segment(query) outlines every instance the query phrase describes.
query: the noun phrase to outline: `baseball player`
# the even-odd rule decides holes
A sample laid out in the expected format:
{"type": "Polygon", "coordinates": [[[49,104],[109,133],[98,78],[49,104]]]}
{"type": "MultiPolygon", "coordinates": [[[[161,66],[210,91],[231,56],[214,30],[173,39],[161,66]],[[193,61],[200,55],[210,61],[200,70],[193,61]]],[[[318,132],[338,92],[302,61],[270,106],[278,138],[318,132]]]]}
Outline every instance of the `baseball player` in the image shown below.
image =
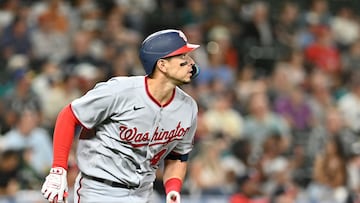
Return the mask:
{"type": "Polygon", "coordinates": [[[163,177],[167,203],[180,203],[180,192],[186,171],[188,155],[193,146],[193,141],[197,120],[197,105],[193,99],[177,86],[189,83],[200,72],[193,59],[187,54],[200,46],[188,43],[184,33],[178,30],[169,29],[156,32],[147,37],[142,43],[140,50],[140,58],[147,76],[116,77],[104,82],[99,83],[82,97],[74,100],[59,113],[55,126],[53,142],[54,154],[52,167],[40,191],[49,202],[66,202],[67,190],[67,164],[70,148],[72,144],[76,126],[81,125],[82,127],[77,148],[77,160],[80,171],[77,177],[74,188],[74,202],[93,202],[142,203],[150,201],[155,174],[160,162],[164,159],[164,166],[163,177]]]}

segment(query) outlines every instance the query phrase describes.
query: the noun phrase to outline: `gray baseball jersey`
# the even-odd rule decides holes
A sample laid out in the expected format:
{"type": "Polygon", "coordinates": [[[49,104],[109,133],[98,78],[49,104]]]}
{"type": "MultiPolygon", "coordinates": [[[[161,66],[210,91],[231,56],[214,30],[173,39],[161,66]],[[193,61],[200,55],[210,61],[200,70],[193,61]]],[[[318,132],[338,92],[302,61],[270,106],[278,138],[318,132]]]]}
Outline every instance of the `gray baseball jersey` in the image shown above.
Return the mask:
{"type": "Polygon", "coordinates": [[[188,154],[192,149],[197,120],[197,106],[195,101],[187,94],[178,87],[174,90],[173,98],[165,105],[161,106],[149,93],[146,83],[147,78],[144,76],[135,76],[133,77],[115,77],[106,82],[98,83],[95,87],[80,98],[73,101],[71,105],[74,113],[77,118],[85,128],[91,129],[95,132],[94,136],[87,139],[80,139],[77,148],[77,158],[80,171],[88,175],[126,184],[131,185],[147,185],[153,182],[155,178],[155,171],[158,167],[160,161],[164,159],[171,151],[180,154],[188,154]]]}

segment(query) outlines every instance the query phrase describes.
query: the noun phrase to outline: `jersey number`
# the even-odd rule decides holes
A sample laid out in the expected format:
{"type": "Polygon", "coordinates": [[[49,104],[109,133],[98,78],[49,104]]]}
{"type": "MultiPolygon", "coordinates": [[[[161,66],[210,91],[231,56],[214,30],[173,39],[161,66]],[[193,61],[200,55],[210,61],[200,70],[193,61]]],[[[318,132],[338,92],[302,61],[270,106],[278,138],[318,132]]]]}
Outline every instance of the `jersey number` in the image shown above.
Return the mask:
{"type": "Polygon", "coordinates": [[[153,166],[158,164],[162,157],[165,153],[167,150],[168,149],[163,149],[157,153],[151,160],[150,162],[153,166]]]}

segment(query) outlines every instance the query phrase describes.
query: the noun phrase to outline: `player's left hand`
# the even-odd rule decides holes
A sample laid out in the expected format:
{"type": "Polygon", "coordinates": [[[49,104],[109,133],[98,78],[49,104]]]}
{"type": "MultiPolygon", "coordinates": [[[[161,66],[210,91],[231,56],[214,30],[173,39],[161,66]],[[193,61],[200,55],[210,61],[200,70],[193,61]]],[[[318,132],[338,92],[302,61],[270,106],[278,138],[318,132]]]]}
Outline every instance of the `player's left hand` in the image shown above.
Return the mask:
{"type": "Polygon", "coordinates": [[[67,172],[64,168],[60,167],[54,167],[56,168],[51,168],[49,175],[47,176],[45,181],[42,187],[41,191],[44,197],[50,202],[56,203],[60,203],[67,202],[67,189],[68,191],[67,184],[67,172]]]}
{"type": "Polygon", "coordinates": [[[166,199],[166,203],[180,203],[180,196],[179,192],[175,191],[171,191],[167,194],[166,199]]]}

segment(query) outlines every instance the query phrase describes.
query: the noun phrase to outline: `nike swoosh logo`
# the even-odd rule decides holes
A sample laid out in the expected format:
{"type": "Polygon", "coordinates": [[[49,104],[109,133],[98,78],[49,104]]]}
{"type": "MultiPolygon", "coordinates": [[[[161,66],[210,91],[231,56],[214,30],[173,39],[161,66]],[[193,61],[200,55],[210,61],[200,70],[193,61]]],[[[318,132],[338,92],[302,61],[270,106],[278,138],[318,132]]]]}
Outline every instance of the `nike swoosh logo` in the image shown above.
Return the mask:
{"type": "Polygon", "coordinates": [[[144,108],[146,107],[138,107],[134,106],[133,109],[134,111],[139,110],[144,108]]]}

